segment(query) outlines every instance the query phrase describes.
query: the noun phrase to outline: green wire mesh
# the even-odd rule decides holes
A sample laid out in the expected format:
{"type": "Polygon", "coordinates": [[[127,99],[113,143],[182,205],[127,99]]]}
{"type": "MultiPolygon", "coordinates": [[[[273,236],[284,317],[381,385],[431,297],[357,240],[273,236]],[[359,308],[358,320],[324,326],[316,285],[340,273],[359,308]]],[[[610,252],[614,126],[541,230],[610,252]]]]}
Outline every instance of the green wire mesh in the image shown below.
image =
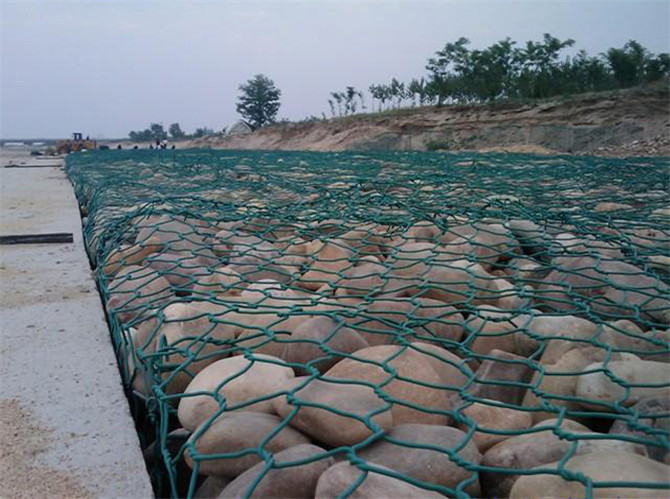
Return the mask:
{"type": "Polygon", "coordinates": [[[669,159],[665,158],[601,158],[494,154],[153,151],[91,151],[68,156],[66,167],[81,207],[86,244],[106,309],[124,383],[128,389],[158,496],[240,497],[431,496],[517,497],[532,492],[593,497],[615,494],[667,496],[670,374],[668,265],[670,261],[669,159]]]}

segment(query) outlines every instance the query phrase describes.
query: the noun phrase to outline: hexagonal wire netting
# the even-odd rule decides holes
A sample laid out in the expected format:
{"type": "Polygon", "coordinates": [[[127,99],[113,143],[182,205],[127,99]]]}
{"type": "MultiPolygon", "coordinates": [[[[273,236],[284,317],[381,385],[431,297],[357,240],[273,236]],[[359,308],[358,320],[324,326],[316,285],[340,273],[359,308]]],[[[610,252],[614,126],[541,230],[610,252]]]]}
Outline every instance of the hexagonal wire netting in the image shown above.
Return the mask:
{"type": "Polygon", "coordinates": [[[534,493],[667,495],[669,359],[668,265],[670,253],[668,158],[617,159],[499,154],[144,151],[132,150],[69,155],[66,166],[82,210],[85,240],[106,309],[114,344],[158,495],[240,497],[329,497],[361,494],[517,497],[534,493]]]}

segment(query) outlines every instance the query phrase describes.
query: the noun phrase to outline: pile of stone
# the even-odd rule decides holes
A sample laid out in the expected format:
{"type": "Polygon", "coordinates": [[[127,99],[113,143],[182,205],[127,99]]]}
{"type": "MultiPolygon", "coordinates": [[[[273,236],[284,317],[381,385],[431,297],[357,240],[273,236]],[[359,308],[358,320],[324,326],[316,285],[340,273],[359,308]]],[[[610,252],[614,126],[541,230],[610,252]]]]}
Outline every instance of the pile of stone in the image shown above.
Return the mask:
{"type": "Polygon", "coordinates": [[[597,148],[593,153],[598,155],[619,157],[624,156],[670,156],[670,136],[665,132],[653,138],[645,140],[635,140],[626,144],[615,146],[608,146],[597,148]]]}
{"type": "MultiPolygon", "coordinates": [[[[164,214],[135,217],[126,243],[108,254],[101,265],[109,315],[122,326],[128,380],[138,395],[157,399],[171,416],[166,424],[172,451],[159,440],[156,455],[178,465],[180,493],[187,494],[195,473],[196,497],[336,497],[349,492],[354,497],[436,497],[468,494],[473,497],[578,497],[591,492],[599,497],[666,497],[669,472],[670,307],[668,286],[640,250],[641,267],[625,261],[623,248],[668,249],[670,234],[665,230],[606,227],[592,237],[578,235],[578,227],[566,225],[542,226],[529,220],[450,217],[400,226],[335,220],[291,223],[284,219],[217,220],[214,214],[197,217],[164,214]]],[[[605,214],[631,209],[611,204],[595,210],[605,214]]]]}

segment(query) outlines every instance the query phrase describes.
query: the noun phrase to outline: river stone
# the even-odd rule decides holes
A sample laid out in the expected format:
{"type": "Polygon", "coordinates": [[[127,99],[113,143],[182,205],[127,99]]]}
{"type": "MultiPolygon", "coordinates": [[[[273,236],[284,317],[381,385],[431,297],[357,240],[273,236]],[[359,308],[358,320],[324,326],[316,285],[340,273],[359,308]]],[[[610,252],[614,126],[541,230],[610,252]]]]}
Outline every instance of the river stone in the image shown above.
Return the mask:
{"type": "MultiPolygon", "coordinates": [[[[358,452],[360,457],[370,463],[378,464],[428,484],[435,484],[454,489],[458,484],[471,478],[473,473],[453,462],[447,453],[462,445],[468,438],[465,433],[455,428],[445,426],[416,424],[404,424],[395,427],[382,439],[358,452]],[[430,445],[444,449],[440,451],[411,447],[412,444],[430,445]],[[411,446],[395,444],[394,440],[411,446]]],[[[473,441],[469,440],[457,453],[457,457],[472,466],[478,466],[482,457],[473,441]]],[[[466,488],[467,492],[475,497],[480,497],[479,484],[477,480],[466,488]]]]}
{"type": "Polygon", "coordinates": [[[207,266],[207,262],[196,255],[188,253],[170,253],[165,252],[158,254],[151,255],[143,262],[157,271],[168,280],[170,284],[178,288],[185,289],[190,289],[196,282],[201,277],[207,276],[210,272],[207,266]]]}
{"type": "MultiPolygon", "coordinates": [[[[192,434],[183,428],[179,428],[169,432],[166,436],[163,444],[160,438],[150,443],[143,451],[143,457],[148,468],[162,465],[163,461],[162,449],[165,449],[172,456],[176,456],[192,434]]],[[[188,474],[188,468],[184,465],[183,460],[179,460],[178,466],[181,465],[188,474]]]]}
{"type": "Polygon", "coordinates": [[[251,304],[259,304],[271,299],[278,300],[289,300],[298,298],[291,289],[286,288],[285,285],[277,281],[269,279],[265,279],[250,283],[240,294],[240,299],[246,303],[251,304]]]}
{"type": "Polygon", "coordinates": [[[626,319],[648,321],[666,324],[670,321],[668,295],[668,286],[658,279],[647,274],[641,269],[623,261],[606,260],[585,256],[568,256],[557,258],[555,262],[556,269],[546,277],[537,294],[540,302],[555,310],[582,312],[584,306],[574,304],[574,300],[570,299],[570,294],[578,294],[581,300],[586,301],[591,311],[606,319],[626,319]]]}
{"type": "MultiPolygon", "coordinates": [[[[178,416],[183,427],[193,430],[219,410],[219,404],[213,396],[215,389],[223,398],[228,407],[246,403],[252,400],[280,392],[286,380],[294,377],[294,372],[278,358],[260,354],[254,354],[252,360],[239,356],[222,359],[208,366],[199,373],[187,387],[185,395],[198,392],[208,392],[210,394],[185,397],[179,402],[178,416]]],[[[244,410],[273,413],[271,400],[264,400],[245,407],[244,410]]]]}
{"type": "Polygon", "coordinates": [[[367,263],[350,269],[345,271],[345,278],[336,283],[336,296],[371,296],[381,291],[384,283],[384,274],[387,270],[382,264],[367,263]]]}
{"type": "Polygon", "coordinates": [[[258,266],[262,266],[272,264],[281,255],[278,249],[272,242],[264,240],[254,241],[237,242],[232,247],[228,259],[229,265],[244,264],[254,264],[258,266]]]}
{"type": "Polygon", "coordinates": [[[465,260],[456,260],[444,265],[434,265],[430,267],[424,277],[427,284],[419,288],[423,297],[434,299],[454,306],[476,306],[494,302],[498,299],[497,288],[492,278],[481,265],[465,260]]]}
{"type": "Polygon", "coordinates": [[[426,360],[425,355],[410,348],[391,345],[382,345],[365,348],[352,354],[352,358],[343,359],[326,372],[326,376],[336,378],[368,382],[380,386],[380,390],[392,398],[393,405],[391,411],[395,425],[407,423],[446,424],[448,415],[421,411],[396,402],[400,401],[428,409],[444,411],[448,410],[450,392],[442,387],[440,377],[426,360]],[[375,363],[363,362],[359,359],[383,364],[396,371],[397,375],[393,375],[375,363]],[[421,385],[416,382],[424,383],[432,386],[421,385]],[[397,379],[398,375],[404,379],[397,379]]]}
{"type": "Polygon", "coordinates": [[[669,464],[668,437],[670,433],[670,399],[662,397],[652,397],[641,400],[631,408],[637,417],[629,422],[624,419],[617,419],[608,432],[612,435],[630,435],[650,443],[646,447],[649,457],[657,461],[669,464]]]}
{"type": "MultiPolygon", "coordinates": [[[[578,472],[596,482],[645,482],[667,484],[670,467],[642,456],[622,451],[611,451],[609,452],[598,452],[575,456],[566,462],[565,468],[572,472],[578,472]]],[[[537,474],[521,476],[515,483],[510,492],[510,499],[524,499],[532,497],[585,497],[587,489],[580,481],[568,481],[557,475],[537,474]]],[[[640,498],[668,498],[668,490],[622,487],[593,488],[593,498],[631,497],[640,498]]],[[[543,467],[556,469],[560,463],[556,462],[543,467]]]]}
{"type": "Polygon", "coordinates": [[[307,249],[306,253],[310,256],[307,261],[308,269],[300,278],[298,284],[304,288],[314,290],[318,289],[325,284],[332,285],[340,280],[344,275],[344,271],[354,266],[352,262],[354,255],[354,251],[344,242],[340,240],[330,240],[326,242],[315,240],[307,244],[307,249]]]}
{"type": "Polygon", "coordinates": [[[536,253],[543,252],[550,248],[553,240],[553,237],[547,233],[545,228],[529,220],[517,219],[509,219],[505,225],[517,239],[525,253],[532,255],[536,253]]]}
{"type": "MultiPolygon", "coordinates": [[[[618,402],[625,406],[630,406],[647,397],[670,397],[670,365],[663,362],[636,360],[615,360],[607,362],[606,367],[610,372],[628,386],[631,386],[628,395],[624,387],[614,382],[602,371],[585,374],[579,377],[576,387],[576,395],[594,402],[600,402],[608,405],[590,403],[581,400],[580,405],[585,408],[601,411],[613,411],[611,404],[618,402]],[[630,385],[642,385],[648,384],[652,387],[630,385]]],[[[595,363],[586,367],[586,371],[602,369],[604,363],[595,363]]]]}
{"type": "Polygon", "coordinates": [[[517,406],[521,401],[526,390],[525,384],[527,384],[532,375],[532,370],[525,358],[506,352],[494,349],[489,354],[489,358],[485,358],[475,374],[476,380],[468,390],[471,395],[480,398],[494,400],[517,406]],[[517,383],[518,385],[499,384],[501,381],[505,383],[517,383]]]}
{"type": "Polygon", "coordinates": [[[498,308],[488,305],[474,309],[464,324],[465,333],[466,337],[464,342],[468,342],[471,338],[475,339],[467,347],[475,353],[481,355],[487,355],[491,350],[495,349],[505,351],[511,353],[516,353],[515,331],[518,329],[517,325],[512,321],[513,315],[498,308]]]}
{"type": "Polygon", "coordinates": [[[534,429],[543,428],[557,429],[559,428],[565,431],[589,432],[591,431],[588,427],[577,421],[571,419],[565,418],[560,419],[558,418],[552,418],[543,420],[534,424],[532,428],[534,429]]]}
{"type": "Polygon", "coordinates": [[[571,349],[583,347],[585,343],[571,340],[576,339],[582,340],[595,338],[598,331],[598,325],[588,320],[570,315],[536,315],[542,312],[535,312],[531,315],[520,315],[511,320],[518,326],[520,330],[515,337],[516,341],[517,354],[523,356],[531,356],[540,346],[541,342],[547,345],[541,358],[542,364],[550,364],[558,361],[571,349]]]}
{"type": "Polygon", "coordinates": [[[414,307],[410,312],[408,316],[410,320],[408,324],[414,331],[412,336],[418,340],[424,342],[429,342],[442,345],[450,345],[460,342],[464,334],[463,325],[464,317],[455,307],[448,305],[441,301],[423,297],[414,297],[411,301],[414,307]]]}
{"type": "Polygon", "coordinates": [[[163,312],[165,320],[157,332],[155,338],[155,345],[164,345],[160,351],[156,350],[156,356],[163,364],[175,367],[162,373],[163,380],[170,380],[164,390],[169,394],[182,393],[195,376],[206,367],[222,357],[227,357],[230,348],[210,341],[232,341],[235,337],[238,326],[227,324],[216,320],[226,317],[227,308],[208,303],[194,302],[192,303],[173,303],[166,307],[163,312]],[[185,368],[175,372],[183,363],[185,368]],[[163,356],[160,352],[167,352],[163,356]]]}
{"type": "Polygon", "coordinates": [[[217,255],[224,258],[228,258],[236,245],[250,247],[265,243],[262,239],[257,236],[245,232],[239,229],[239,227],[228,227],[220,229],[211,239],[211,247],[213,252],[217,255]]]}
{"type": "Polygon", "coordinates": [[[153,236],[147,240],[131,246],[124,245],[112,251],[107,257],[102,265],[103,273],[109,277],[113,276],[124,267],[135,265],[141,265],[146,257],[154,253],[160,252],[163,247],[159,237],[153,236]]]}
{"type": "Polygon", "coordinates": [[[402,277],[423,277],[432,265],[439,263],[445,263],[452,259],[440,251],[440,246],[430,242],[422,242],[406,241],[394,249],[387,259],[385,263],[390,267],[392,275],[402,277]]]}
{"type": "Polygon", "coordinates": [[[136,239],[137,244],[146,241],[153,237],[159,239],[167,252],[189,252],[195,256],[199,256],[205,260],[207,265],[216,265],[220,262],[211,250],[208,240],[211,230],[207,227],[207,223],[199,219],[170,215],[150,216],[138,224],[139,230],[136,239]]]}
{"type": "Polygon", "coordinates": [[[246,255],[237,258],[229,263],[228,267],[240,275],[245,282],[256,282],[264,280],[271,280],[286,284],[291,284],[294,280],[294,271],[277,264],[264,262],[255,257],[246,255]]]}
{"type": "Polygon", "coordinates": [[[431,365],[440,378],[442,385],[446,387],[457,389],[461,389],[474,374],[463,359],[452,353],[436,345],[422,342],[412,342],[411,348],[425,356],[425,360],[431,365]]]}
{"type": "Polygon", "coordinates": [[[350,246],[360,255],[364,258],[371,257],[384,258],[383,249],[386,243],[386,238],[382,227],[375,224],[365,224],[367,225],[358,226],[354,229],[342,234],[338,238],[350,246]]]}
{"type": "Polygon", "coordinates": [[[244,472],[228,485],[218,497],[222,499],[234,499],[246,497],[257,498],[271,498],[275,499],[286,498],[294,499],[301,498],[313,498],[315,493],[319,477],[334,464],[334,458],[325,456],[326,450],[310,444],[301,444],[274,454],[274,463],[279,464],[320,458],[312,462],[268,470],[250,495],[250,489],[255,480],[263,473],[267,463],[262,462],[244,472]]]}
{"type": "MultiPolygon", "coordinates": [[[[422,489],[404,481],[383,474],[370,471],[365,478],[348,497],[352,499],[404,498],[424,499],[437,499],[445,497],[438,493],[422,489]]],[[[315,499],[330,499],[340,496],[359,480],[363,472],[347,462],[341,462],[331,467],[322,474],[317,483],[315,499]]],[[[393,469],[387,471],[393,474],[393,469]]]]}
{"type": "Polygon", "coordinates": [[[121,269],[109,285],[109,298],[107,304],[107,309],[116,314],[120,321],[128,323],[140,315],[144,315],[169,302],[173,296],[169,282],[153,269],[147,266],[129,266],[121,269]]]}
{"type": "MultiPolygon", "coordinates": [[[[542,400],[556,407],[555,412],[545,411],[532,412],[533,421],[537,422],[546,419],[555,417],[556,412],[564,407],[569,411],[577,411],[581,408],[576,398],[576,387],[581,374],[585,371],[588,365],[596,361],[602,361],[608,353],[604,350],[588,346],[581,347],[570,350],[556,362],[551,364],[544,364],[544,374],[541,381],[539,372],[534,374],[531,384],[538,390],[542,392],[542,396],[537,396],[532,389],[527,390],[523,402],[523,407],[534,408],[540,408],[542,400]]],[[[612,354],[618,358],[620,354],[612,354]]]]}
{"type": "MultiPolygon", "coordinates": [[[[318,302],[313,303],[308,297],[300,297],[295,295],[289,299],[285,298],[265,298],[260,306],[241,302],[239,307],[237,316],[242,329],[238,335],[236,345],[239,349],[239,354],[243,354],[243,348],[256,352],[277,357],[281,357],[293,333],[301,324],[319,314],[336,309],[334,305],[328,303],[318,302]],[[294,308],[300,306],[301,314],[290,313],[294,308]],[[312,311],[316,315],[309,315],[312,311]]],[[[278,292],[294,294],[294,290],[282,290],[278,292]]]]}
{"type": "Polygon", "coordinates": [[[380,398],[371,387],[360,385],[336,383],[305,377],[299,377],[291,380],[284,385],[284,390],[293,392],[290,400],[288,394],[273,399],[273,408],[282,418],[287,418],[298,405],[298,413],[289,420],[290,425],[317,440],[333,447],[354,445],[366,439],[377,431],[370,428],[363,422],[355,418],[370,418],[381,430],[389,430],[393,425],[393,419],[387,403],[380,398]],[[352,416],[338,415],[333,410],[348,413],[352,416]],[[313,407],[313,403],[323,407],[313,407]],[[299,388],[306,382],[306,386],[299,388]]]}
{"type": "MultiPolygon", "coordinates": [[[[530,412],[524,411],[493,405],[484,401],[475,403],[467,407],[461,411],[461,415],[471,420],[477,425],[477,429],[474,435],[474,442],[481,453],[483,453],[493,445],[514,436],[514,432],[508,435],[502,435],[482,432],[481,430],[497,430],[513,432],[530,428],[532,424],[532,417],[530,412]]],[[[470,429],[470,425],[466,422],[458,423],[457,427],[466,432],[470,429]]]]}
{"type": "Polygon", "coordinates": [[[411,226],[404,232],[403,237],[409,240],[414,240],[420,242],[428,242],[435,243],[442,232],[434,223],[427,221],[419,221],[411,226]]]}
{"type": "Polygon", "coordinates": [[[230,480],[226,478],[215,476],[208,476],[196,491],[192,499],[213,499],[217,497],[230,482],[230,480]]]}
{"type": "Polygon", "coordinates": [[[286,340],[292,336],[286,331],[274,331],[270,334],[257,329],[243,328],[242,332],[238,335],[235,345],[241,349],[236,354],[241,355],[245,354],[242,348],[251,350],[255,354],[262,354],[282,358],[284,350],[287,344],[286,340]]]}
{"type": "Polygon", "coordinates": [[[520,252],[519,243],[510,231],[500,224],[488,224],[479,222],[474,224],[451,226],[439,239],[448,247],[462,248],[464,255],[469,255],[486,268],[490,267],[501,261],[508,260],[520,252]]]}
{"type": "Polygon", "coordinates": [[[341,317],[349,327],[355,330],[370,346],[385,345],[394,342],[405,332],[409,329],[406,325],[409,321],[409,317],[414,307],[410,301],[405,299],[400,300],[394,299],[377,299],[370,303],[362,302],[357,308],[356,313],[351,315],[347,314],[341,317]]]}
{"type": "MultiPolygon", "coordinates": [[[[189,442],[195,445],[198,453],[203,456],[214,454],[232,454],[247,450],[255,450],[278,428],[282,425],[283,420],[275,415],[249,411],[234,411],[229,413],[224,413],[218,416],[200,435],[198,429],[191,438],[189,442]]],[[[263,460],[256,452],[238,457],[209,460],[201,460],[198,471],[200,474],[221,476],[229,478],[234,478],[263,460]]],[[[264,451],[275,453],[297,445],[310,443],[309,439],[296,430],[289,426],[285,426],[263,447],[264,451]]],[[[185,454],[185,458],[188,465],[193,468],[195,464],[188,449],[185,454]]]]}
{"type": "Polygon", "coordinates": [[[593,209],[593,211],[598,213],[603,212],[608,212],[622,210],[633,210],[633,207],[631,205],[613,202],[599,202],[593,209]]]}
{"type": "Polygon", "coordinates": [[[528,286],[522,289],[516,287],[505,278],[494,278],[490,280],[493,287],[492,294],[489,300],[485,301],[509,313],[515,313],[520,310],[524,310],[531,306],[532,302],[531,298],[533,295],[532,287],[528,286]]]}
{"type": "MultiPolygon", "coordinates": [[[[311,361],[328,356],[330,357],[311,364],[314,368],[323,373],[338,362],[342,358],[341,353],[348,354],[367,347],[368,343],[355,331],[340,324],[330,317],[320,316],[309,319],[298,326],[290,337],[290,343],[286,344],[281,356],[286,362],[306,365],[311,361]],[[325,349],[332,350],[333,353],[326,353],[325,349]]],[[[297,374],[307,374],[306,367],[296,367],[297,374]]]]}
{"type": "Polygon", "coordinates": [[[668,353],[669,348],[667,335],[661,334],[656,330],[642,331],[634,322],[627,320],[621,320],[605,324],[603,329],[607,343],[621,350],[641,356],[649,356],[649,360],[655,360],[660,361],[668,358],[668,353]]]}
{"type": "Polygon", "coordinates": [[[372,346],[387,344],[394,342],[402,335],[409,333],[415,338],[422,341],[433,341],[440,344],[445,340],[449,343],[461,341],[463,333],[463,316],[453,307],[439,301],[421,297],[412,299],[406,298],[387,299],[379,298],[368,304],[362,303],[358,306],[354,317],[343,317],[349,326],[354,329],[372,346]]]}
{"type": "Polygon", "coordinates": [[[210,275],[199,276],[192,288],[192,294],[212,295],[215,297],[220,295],[227,296],[239,296],[247,284],[241,276],[235,271],[226,266],[215,269],[210,275]]]}
{"type": "Polygon", "coordinates": [[[645,332],[646,340],[653,341],[655,342],[654,350],[640,355],[643,360],[647,360],[660,361],[670,363],[670,329],[656,329],[645,332]]]}
{"type": "MultiPolygon", "coordinates": [[[[555,422],[552,426],[549,421],[545,421],[533,428],[546,427],[547,430],[512,437],[493,446],[485,453],[481,464],[487,467],[516,470],[529,469],[540,466],[544,467],[550,463],[556,462],[563,458],[571,449],[573,442],[559,437],[550,428],[556,427],[555,422]]],[[[603,439],[603,434],[591,432],[578,423],[565,421],[561,426],[561,431],[573,437],[580,437],[575,455],[589,454],[596,452],[622,452],[645,455],[644,446],[615,439],[603,439]]],[[[507,497],[513,485],[521,475],[491,472],[482,472],[481,479],[484,494],[489,497],[507,497]]]]}

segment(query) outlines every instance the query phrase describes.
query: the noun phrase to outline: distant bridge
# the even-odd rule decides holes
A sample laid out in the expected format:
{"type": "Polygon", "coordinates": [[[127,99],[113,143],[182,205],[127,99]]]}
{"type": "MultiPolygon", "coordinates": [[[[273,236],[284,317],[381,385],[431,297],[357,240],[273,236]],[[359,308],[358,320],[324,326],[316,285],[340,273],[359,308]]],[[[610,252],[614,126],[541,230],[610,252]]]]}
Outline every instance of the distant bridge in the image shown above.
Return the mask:
{"type": "Polygon", "coordinates": [[[4,147],[7,145],[22,145],[26,146],[41,145],[50,145],[55,143],[57,139],[0,139],[0,147],[4,147]]]}

